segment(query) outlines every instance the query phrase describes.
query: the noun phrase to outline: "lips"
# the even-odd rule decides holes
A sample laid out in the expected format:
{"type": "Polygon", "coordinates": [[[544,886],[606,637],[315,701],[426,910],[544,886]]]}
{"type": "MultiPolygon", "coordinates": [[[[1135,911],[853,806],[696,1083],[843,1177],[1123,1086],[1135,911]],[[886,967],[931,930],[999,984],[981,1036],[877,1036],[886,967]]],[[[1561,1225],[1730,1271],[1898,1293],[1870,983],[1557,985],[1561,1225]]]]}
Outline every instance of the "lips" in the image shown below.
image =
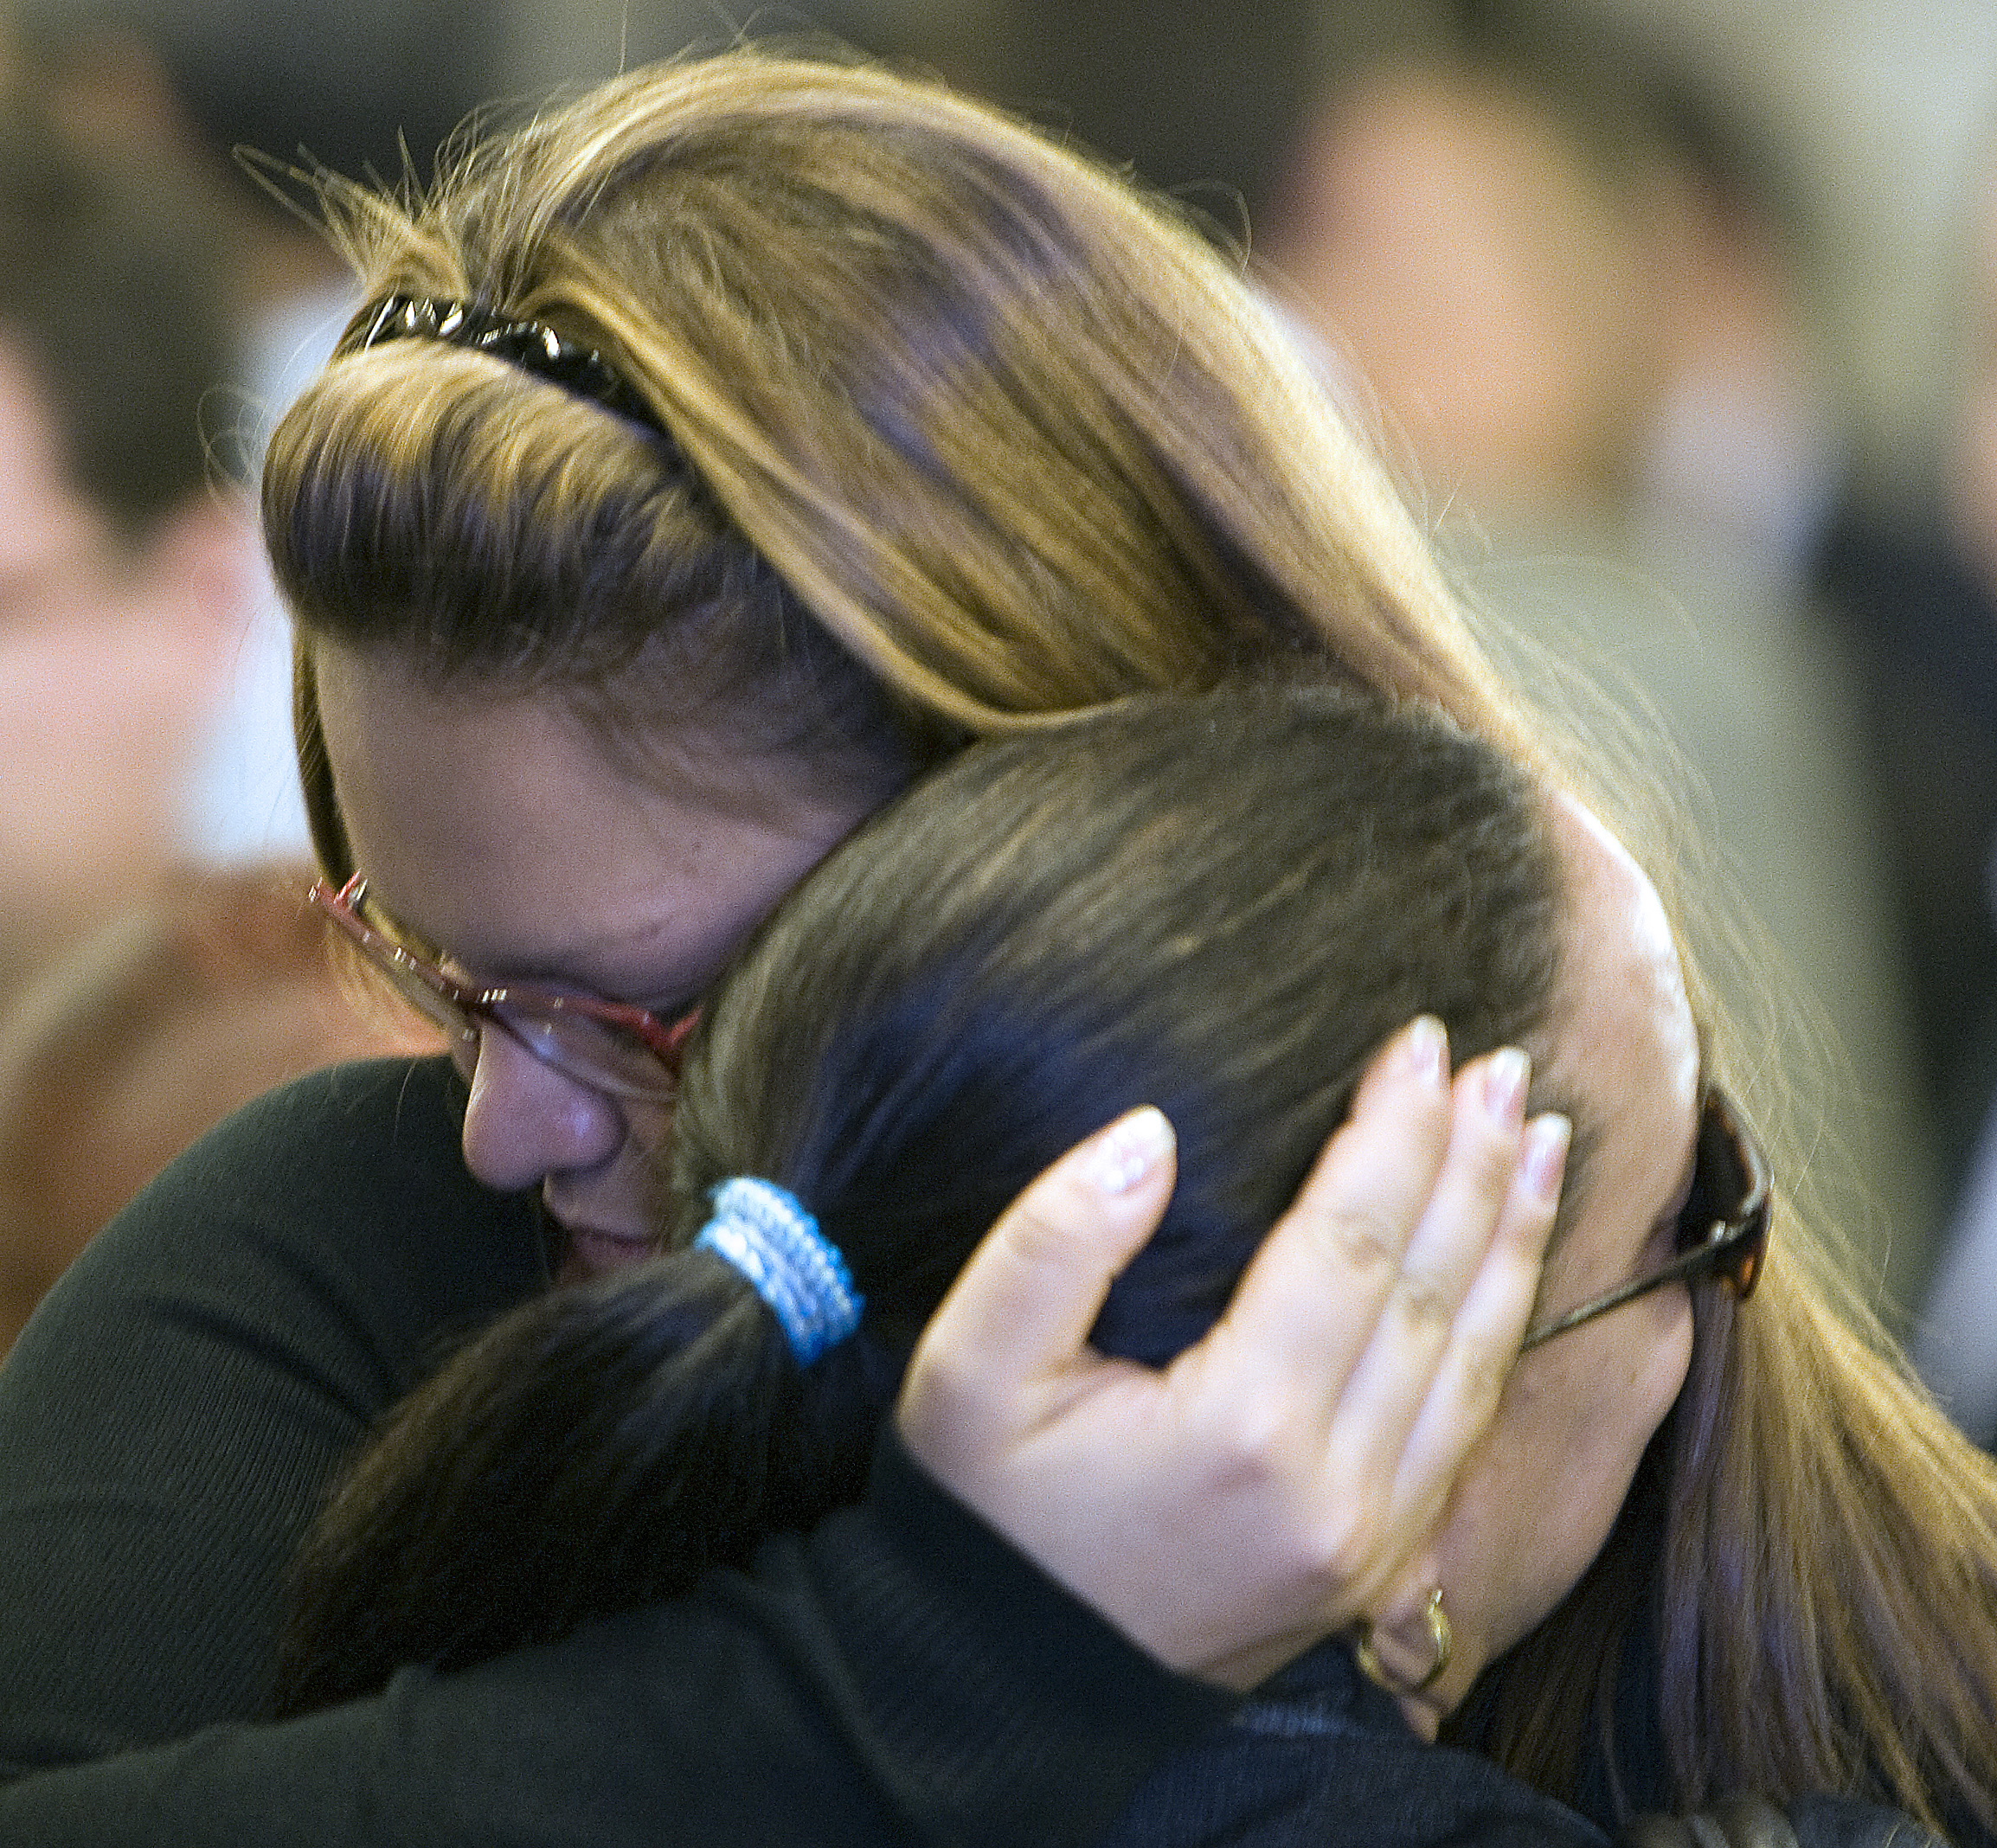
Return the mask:
{"type": "Polygon", "coordinates": [[[606,1274],[644,1261],[655,1253],[652,1241],[643,1234],[614,1233],[585,1227],[567,1227],[568,1246],[559,1274],[562,1280],[606,1274]]]}

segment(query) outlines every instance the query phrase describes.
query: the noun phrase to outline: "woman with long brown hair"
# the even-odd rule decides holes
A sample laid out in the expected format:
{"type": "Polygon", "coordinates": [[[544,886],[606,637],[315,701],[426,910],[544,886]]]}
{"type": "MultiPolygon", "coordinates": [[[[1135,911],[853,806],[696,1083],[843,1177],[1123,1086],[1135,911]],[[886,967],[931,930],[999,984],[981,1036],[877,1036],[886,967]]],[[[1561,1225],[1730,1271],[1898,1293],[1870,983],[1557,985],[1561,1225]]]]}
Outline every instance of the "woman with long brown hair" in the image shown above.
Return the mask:
{"type": "MultiPolygon", "coordinates": [[[[452,1028],[461,1062],[340,1069],[267,1100],[192,1152],[91,1248],[44,1305],[0,1373],[0,1758],[20,1770],[91,1758],[265,1710],[284,1570],[343,1459],[453,1340],[563,1275],[614,1270],[649,1249],[651,1161],[669,1132],[671,1027],[756,919],[866,813],[980,732],[1031,728],[1135,691],[1202,685],[1244,665],[1332,674],[1429,703],[1527,748],[1410,519],[1234,266],[1165,206],[988,109],[880,71],[745,51],[631,75],[459,153],[431,190],[406,197],[323,181],[325,210],[359,270],[366,306],[268,444],[265,533],[299,631],[299,753],[333,912],[452,1028]]],[[[542,1714],[600,1713],[626,1663],[680,1659],[791,1664],[788,1676],[736,1674],[725,1712],[679,1678],[643,1679],[652,1749],[631,1763],[607,1723],[565,1747],[543,1788],[752,1838],[784,1784],[715,1772],[705,1755],[752,1736],[808,1787],[936,1834],[1085,1840],[1150,1764],[1262,1668],[1354,1616],[1428,1528],[1493,1399],[1552,1203],[1519,1173],[1525,1126],[1417,1034],[1383,1061],[1220,1336],[1139,1395],[1088,1355],[1082,1313],[1163,1205],[1158,1151],[1093,1139],[1018,1203],[905,1387],[913,1460],[891,1441],[866,1502],[759,1567],[748,1600],[721,1580],[619,1632],[486,1665],[542,1714]],[[909,1701],[972,1657],[1005,1702],[909,1701]],[[1446,1322],[1404,1252],[1449,1250],[1446,1322]],[[1145,1510],[1145,1546],[1103,1547],[1101,1525],[1145,1510]],[[1325,1373],[1326,1344],[1357,1336],[1349,1370],[1325,1373]],[[938,1481],[1043,1569],[992,1542],[938,1481]]],[[[354,1768],[433,1723],[510,1759],[522,1734],[461,1677],[344,1710],[235,1744],[301,1790],[326,1771],[311,1824],[336,1837],[415,1794],[354,1768]]],[[[106,1825],[86,1767],[50,1795],[106,1825]]],[[[475,1792],[480,1749],[443,1755],[475,1792]]]]}

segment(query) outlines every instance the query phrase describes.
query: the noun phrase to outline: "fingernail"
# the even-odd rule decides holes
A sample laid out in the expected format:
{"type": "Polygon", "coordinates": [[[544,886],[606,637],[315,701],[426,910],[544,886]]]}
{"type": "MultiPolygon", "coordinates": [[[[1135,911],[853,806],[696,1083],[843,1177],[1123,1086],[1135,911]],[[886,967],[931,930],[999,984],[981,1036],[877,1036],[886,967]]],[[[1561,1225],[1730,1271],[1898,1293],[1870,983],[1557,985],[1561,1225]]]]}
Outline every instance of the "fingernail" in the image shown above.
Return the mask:
{"type": "Polygon", "coordinates": [[[1442,1022],[1434,1016],[1423,1015],[1412,1021],[1406,1033],[1406,1054],[1410,1069],[1422,1079],[1439,1088],[1446,1087],[1448,1077],[1448,1051],[1447,1030],[1442,1022]]]}
{"type": "Polygon", "coordinates": [[[1571,1121],[1564,1115],[1550,1112],[1536,1119],[1528,1128],[1519,1171],[1528,1189],[1544,1202],[1557,1199],[1571,1135],[1571,1121]]]}
{"type": "Polygon", "coordinates": [[[1487,1067],[1484,1081],[1484,1104],[1490,1117],[1501,1122],[1516,1121],[1521,1117],[1530,1073],[1530,1061],[1522,1050],[1506,1046],[1492,1055],[1487,1067]]]}
{"type": "Polygon", "coordinates": [[[1145,1106],[1132,1112],[1105,1133],[1090,1155],[1087,1171],[1089,1180],[1101,1192],[1113,1195],[1126,1192],[1140,1183],[1173,1145],[1173,1134],[1167,1119],[1156,1107],[1145,1106]]]}

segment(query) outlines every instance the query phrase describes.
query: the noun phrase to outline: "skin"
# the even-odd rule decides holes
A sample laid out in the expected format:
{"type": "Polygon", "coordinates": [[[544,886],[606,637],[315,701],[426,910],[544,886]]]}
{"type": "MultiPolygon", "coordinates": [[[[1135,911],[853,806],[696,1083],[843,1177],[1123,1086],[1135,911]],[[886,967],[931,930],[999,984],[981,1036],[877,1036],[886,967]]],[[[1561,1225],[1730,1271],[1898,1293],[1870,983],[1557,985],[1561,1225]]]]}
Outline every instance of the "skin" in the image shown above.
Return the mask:
{"type": "MultiPolygon", "coordinates": [[[[1243,1689],[1388,1596],[1413,1549],[1431,1536],[1468,1450],[1488,1424],[1534,1300],[1564,1165],[1565,1122],[1525,1120],[1520,1057],[1474,1061],[1454,1075],[1440,1023],[1415,1022],[1384,1049],[1294,1205],[1272,1229],[1224,1317],[1161,1372],[1102,1359],[1085,1338],[1113,1279],[1162,1217],[1174,1176],[1170,1126],[1154,1111],[1139,1111],[1070,1151],[1002,1215],[924,1335],[906,1376],[896,1421],[909,1448],[940,1483],[1133,1641],[1168,1666],[1243,1689]]],[[[862,815],[812,772],[672,758],[641,780],[606,758],[557,702],[426,690],[391,657],[323,647],[317,669],[320,715],[356,863],[391,916],[466,977],[551,983],[676,1013],[698,993],[742,936],[862,815]]],[[[666,1123],[575,1083],[490,1033],[472,1064],[464,1150],[472,1171],[496,1187],[534,1186],[573,1236],[578,1269],[613,1269],[642,1250],[650,1218],[643,1169],[666,1123]]]]}
{"type": "Polygon", "coordinates": [[[1593,177],[1556,125],[1524,99],[1470,80],[1411,71],[1384,75],[1360,87],[1304,138],[1287,221],[1275,228],[1275,262],[1293,283],[1299,308],[1341,350],[1349,350],[1430,480],[1465,492],[1484,510],[1583,502],[1618,485],[1668,374],[1668,306],[1680,298],[1682,215],[1653,191],[1625,206],[1593,177]]]}
{"type": "Polygon", "coordinates": [[[209,496],[167,515],[144,537],[121,542],[69,478],[55,420],[19,353],[0,334],[0,501],[10,511],[0,530],[0,1004],[162,880],[183,825],[177,807],[254,594],[248,535],[235,510],[209,496]]]}
{"type": "MultiPolygon", "coordinates": [[[[1643,1453],[1683,1386],[1692,1348],[1690,1289],[1680,1285],[1658,1289],[1532,1350],[1512,1370],[1491,1430],[1470,1457],[1436,1542],[1418,1556],[1375,1642],[1384,1666],[1411,1684],[1434,1660],[1422,1608],[1431,1587],[1442,1586],[1454,1638],[1450,1666],[1433,1687],[1402,1703],[1412,1725],[1430,1738],[1486,1665],[1529,1633],[1567,1594],[1606,1541],[1643,1453]]],[[[1547,1262],[1543,1300],[1555,1314],[1668,1261],[1677,1213],[1689,1192],[1701,1081],[1700,1049],[1670,927],[1654,887],[1601,823],[1579,805],[1562,800],[1555,805],[1555,830],[1569,870],[1570,919],[1564,954],[1561,1009],[1543,1075],[1593,1117],[1599,1140],[1568,1229],[1547,1262]]]]}
{"type": "Polygon", "coordinates": [[[46,402],[27,355],[12,341],[0,334],[0,491],[13,514],[0,535],[0,619],[10,623],[67,571],[90,560],[109,542],[101,521],[69,484],[59,421],[46,402]]]}

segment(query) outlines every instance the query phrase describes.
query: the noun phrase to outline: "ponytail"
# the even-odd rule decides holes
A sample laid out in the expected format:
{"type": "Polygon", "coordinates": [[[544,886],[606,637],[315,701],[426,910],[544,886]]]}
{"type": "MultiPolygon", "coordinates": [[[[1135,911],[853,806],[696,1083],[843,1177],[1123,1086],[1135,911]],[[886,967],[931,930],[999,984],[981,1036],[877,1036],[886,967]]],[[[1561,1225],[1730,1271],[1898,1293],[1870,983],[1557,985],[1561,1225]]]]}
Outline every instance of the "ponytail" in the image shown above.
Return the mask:
{"type": "Polygon", "coordinates": [[[856,1498],[905,1357],[852,1333],[806,1363],[787,1322],[711,1242],[537,1298],[497,1322],[401,1405],[329,1506],[297,1559],[278,1672],[276,1710],[283,1717],[379,1691],[398,1666],[416,1661],[449,1671],[557,1638],[591,1618],[682,1594],[711,1567],[741,1562],[766,1532],[809,1526],[832,1508],[856,1498]]]}

